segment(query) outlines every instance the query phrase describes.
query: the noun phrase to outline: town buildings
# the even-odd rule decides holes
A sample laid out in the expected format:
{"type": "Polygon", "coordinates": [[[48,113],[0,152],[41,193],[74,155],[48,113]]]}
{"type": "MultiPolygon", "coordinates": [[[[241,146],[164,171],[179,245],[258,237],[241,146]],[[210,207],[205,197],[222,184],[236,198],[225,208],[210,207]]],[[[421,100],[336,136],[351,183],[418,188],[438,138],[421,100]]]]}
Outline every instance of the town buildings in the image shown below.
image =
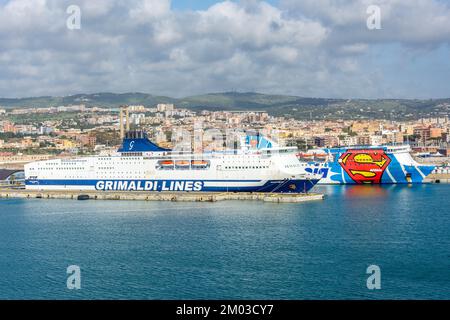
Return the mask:
{"type": "MultiPolygon", "coordinates": [[[[296,145],[302,149],[318,147],[395,144],[409,143],[415,151],[438,153],[449,156],[449,133],[450,123],[448,117],[422,119],[414,121],[396,121],[375,119],[371,120],[298,120],[284,116],[272,116],[266,111],[195,111],[179,108],[172,104],[159,104],[155,106],[134,105],[129,107],[131,128],[140,128],[146,130],[152,139],[165,147],[183,144],[183,147],[194,149],[211,148],[215,150],[230,147],[226,142],[217,141],[220,135],[225,140],[230,132],[243,131],[256,131],[269,136],[280,143],[287,145],[296,145]]],[[[87,154],[111,152],[120,143],[119,134],[119,110],[99,107],[87,107],[83,105],[53,107],[0,109],[0,151],[3,155],[0,161],[32,161],[38,155],[44,159],[57,156],[75,156],[79,154],[87,154]]]]}

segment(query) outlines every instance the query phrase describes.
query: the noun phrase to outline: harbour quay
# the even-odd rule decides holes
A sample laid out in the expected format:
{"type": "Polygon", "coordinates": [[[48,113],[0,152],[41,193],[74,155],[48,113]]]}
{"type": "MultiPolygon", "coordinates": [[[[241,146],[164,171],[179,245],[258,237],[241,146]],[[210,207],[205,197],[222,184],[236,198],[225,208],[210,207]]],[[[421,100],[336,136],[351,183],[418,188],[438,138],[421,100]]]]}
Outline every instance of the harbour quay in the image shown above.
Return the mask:
{"type": "Polygon", "coordinates": [[[450,183],[450,174],[431,174],[423,181],[426,183],[450,183]]]}
{"type": "Polygon", "coordinates": [[[325,195],[317,193],[279,193],[223,192],[218,193],[212,192],[208,193],[204,192],[116,192],[94,191],[81,191],[71,190],[59,191],[47,190],[43,191],[39,190],[13,189],[0,189],[0,198],[20,198],[57,199],[84,200],[129,200],[152,201],[194,202],[213,202],[229,200],[256,200],[275,203],[294,203],[323,200],[325,195]]]}
{"type": "Polygon", "coordinates": [[[433,183],[450,183],[450,166],[443,166],[437,168],[429,175],[424,179],[424,182],[433,183]]]}

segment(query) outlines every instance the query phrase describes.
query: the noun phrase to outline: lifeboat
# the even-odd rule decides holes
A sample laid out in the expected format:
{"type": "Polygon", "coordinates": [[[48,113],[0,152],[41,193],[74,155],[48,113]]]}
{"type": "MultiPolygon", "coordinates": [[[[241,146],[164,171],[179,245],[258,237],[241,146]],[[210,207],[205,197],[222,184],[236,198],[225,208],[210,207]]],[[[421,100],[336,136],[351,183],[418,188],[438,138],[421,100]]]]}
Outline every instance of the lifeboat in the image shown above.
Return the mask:
{"type": "Polygon", "coordinates": [[[208,165],[209,162],[204,160],[193,160],[192,163],[194,165],[208,165]]]}
{"type": "Polygon", "coordinates": [[[159,161],[158,164],[163,167],[173,166],[174,162],[171,160],[161,160],[163,161],[159,161]]]}
{"type": "Polygon", "coordinates": [[[202,160],[192,160],[191,162],[193,167],[200,168],[204,168],[208,167],[210,163],[208,162],[210,161],[202,160]]]}
{"type": "Polygon", "coordinates": [[[296,154],[296,155],[299,160],[312,160],[314,158],[314,154],[309,153],[305,153],[301,152],[299,153],[296,154]]]}
{"type": "Polygon", "coordinates": [[[190,162],[187,160],[177,160],[179,161],[175,161],[175,166],[177,167],[184,168],[188,168],[190,166],[190,162]]]}
{"type": "Polygon", "coordinates": [[[327,159],[327,154],[323,153],[319,154],[315,154],[315,158],[321,161],[323,161],[327,159]]]}
{"type": "Polygon", "coordinates": [[[306,153],[304,153],[300,156],[305,159],[310,159],[314,158],[314,154],[306,153]]]}

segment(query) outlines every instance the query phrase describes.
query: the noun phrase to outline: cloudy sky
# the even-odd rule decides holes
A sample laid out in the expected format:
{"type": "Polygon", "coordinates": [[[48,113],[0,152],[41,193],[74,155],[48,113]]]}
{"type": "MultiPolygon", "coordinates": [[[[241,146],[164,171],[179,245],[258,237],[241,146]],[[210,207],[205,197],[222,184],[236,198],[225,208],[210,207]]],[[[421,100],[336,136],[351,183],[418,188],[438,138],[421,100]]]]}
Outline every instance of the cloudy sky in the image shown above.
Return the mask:
{"type": "Polygon", "coordinates": [[[0,97],[17,97],[102,92],[141,92],[178,97],[210,92],[237,91],[251,91],[319,97],[364,98],[429,98],[450,97],[450,1],[440,0],[275,0],[267,1],[155,0],[0,0],[0,97]],[[67,29],[68,5],[78,5],[81,11],[81,28],[74,30],[67,29]],[[368,5],[378,5],[380,9],[381,29],[370,30],[367,26],[368,5]]]}

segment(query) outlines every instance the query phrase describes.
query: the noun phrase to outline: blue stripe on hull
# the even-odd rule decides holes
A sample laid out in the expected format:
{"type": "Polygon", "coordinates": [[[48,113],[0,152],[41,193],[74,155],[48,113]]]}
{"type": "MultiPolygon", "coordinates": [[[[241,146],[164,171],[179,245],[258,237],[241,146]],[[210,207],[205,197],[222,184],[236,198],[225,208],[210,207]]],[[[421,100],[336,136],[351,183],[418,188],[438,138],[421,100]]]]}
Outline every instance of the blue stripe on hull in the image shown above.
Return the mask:
{"type": "Polygon", "coordinates": [[[262,185],[256,184],[262,180],[165,180],[115,180],[111,179],[99,180],[25,180],[26,186],[33,186],[44,189],[51,187],[63,190],[72,187],[72,190],[79,186],[79,190],[86,189],[94,189],[100,191],[146,191],[161,192],[165,191],[176,192],[184,192],[188,191],[201,192],[264,192],[287,193],[301,193],[308,192],[319,180],[316,179],[312,180],[301,179],[293,180],[271,180],[262,185]],[[212,184],[215,182],[229,182],[230,186],[206,186],[205,183],[212,184]],[[253,183],[256,185],[247,186],[241,186],[233,185],[233,182],[248,183],[253,183]]]}

